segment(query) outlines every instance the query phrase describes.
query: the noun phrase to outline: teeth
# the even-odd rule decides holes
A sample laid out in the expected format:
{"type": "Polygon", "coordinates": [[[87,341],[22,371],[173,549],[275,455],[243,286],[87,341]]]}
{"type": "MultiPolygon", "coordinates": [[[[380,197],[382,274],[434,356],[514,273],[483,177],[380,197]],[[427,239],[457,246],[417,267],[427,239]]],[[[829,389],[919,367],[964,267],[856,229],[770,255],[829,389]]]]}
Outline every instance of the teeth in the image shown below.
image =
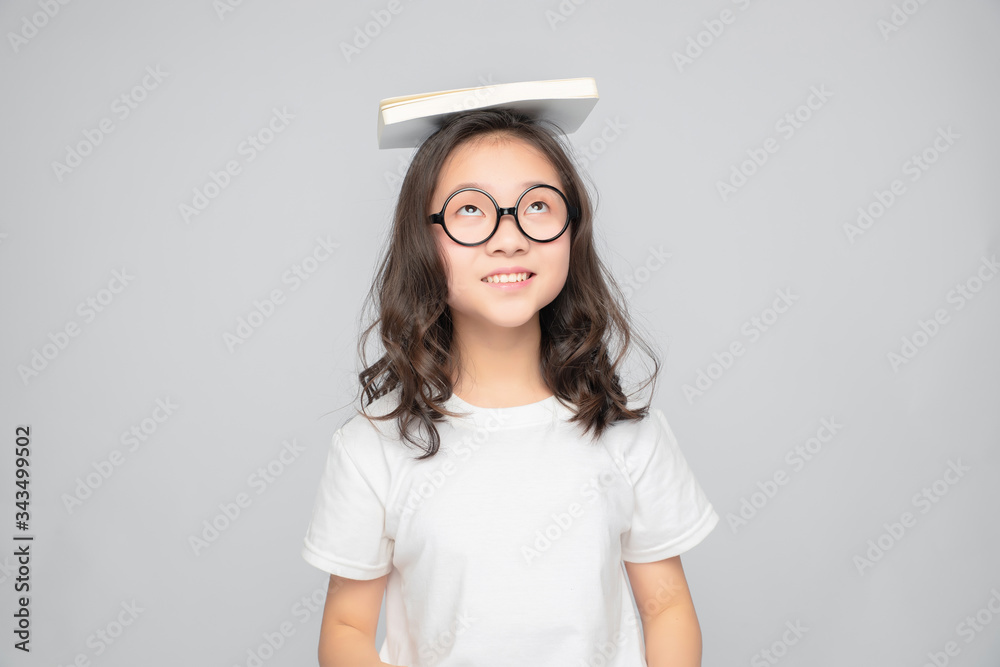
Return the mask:
{"type": "Polygon", "coordinates": [[[526,280],[530,274],[530,272],[521,272],[523,273],[499,274],[489,276],[483,279],[484,282],[493,283],[499,283],[520,282],[526,280]]]}

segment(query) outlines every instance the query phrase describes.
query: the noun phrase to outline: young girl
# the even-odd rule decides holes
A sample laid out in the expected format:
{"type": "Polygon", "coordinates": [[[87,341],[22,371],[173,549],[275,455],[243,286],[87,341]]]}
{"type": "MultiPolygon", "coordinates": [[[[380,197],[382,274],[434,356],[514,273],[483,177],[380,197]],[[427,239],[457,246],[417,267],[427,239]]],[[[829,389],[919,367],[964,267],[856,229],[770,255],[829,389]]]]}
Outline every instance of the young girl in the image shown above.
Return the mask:
{"type": "Polygon", "coordinates": [[[377,327],[386,353],[358,376],[369,402],[334,434],[304,544],[303,559],[331,575],[320,635],[319,661],[323,667],[366,665],[512,667],[696,667],[701,661],[701,633],[679,556],[705,539],[719,519],[688,466],[661,410],[627,403],[617,372],[632,339],[627,310],[610,295],[614,281],[594,251],[591,200],[554,127],[512,109],[489,109],[457,114],[419,147],[402,185],[387,253],[369,297],[377,294],[379,318],[363,333],[359,347],[363,364],[366,337],[377,327]],[[373,642],[384,592],[387,636],[378,653],[373,642]],[[617,357],[612,355],[611,340],[616,331],[624,343],[617,357]]]}

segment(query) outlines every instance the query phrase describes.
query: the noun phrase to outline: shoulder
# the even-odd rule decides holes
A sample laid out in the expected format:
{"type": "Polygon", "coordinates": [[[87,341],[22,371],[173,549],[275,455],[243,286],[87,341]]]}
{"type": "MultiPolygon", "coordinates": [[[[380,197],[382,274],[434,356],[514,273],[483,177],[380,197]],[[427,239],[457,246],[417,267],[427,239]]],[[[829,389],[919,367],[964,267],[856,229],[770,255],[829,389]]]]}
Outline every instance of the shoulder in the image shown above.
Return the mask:
{"type": "Polygon", "coordinates": [[[353,414],[334,432],[332,446],[341,447],[359,467],[363,464],[369,465],[385,463],[387,454],[399,440],[395,418],[383,420],[372,420],[367,417],[384,416],[391,412],[398,403],[398,390],[377,398],[369,405],[365,406],[365,412],[355,403],[353,414]]]}
{"type": "Polygon", "coordinates": [[[615,459],[624,463],[629,479],[633,480],[644,471],[658,453],[672,455],[678,448],[676,439],[668,421],[662,410],[651,406],[643,419],[617,422],[607,429],[602,439],[604,445],[615,459]]]}
{"type": "MultiPolygon", "coordinates": [[[[622,420],[611,425],[606,432],[609,441],[628,446],[635,447],[659,438],[668,437],[672,438],[673,434],[663,412],[658,408],[650,406],[645,416],[640,419],[622,420]]],[[[642,406],[629,404],[629,408],[637,408],[642,406]]]]}

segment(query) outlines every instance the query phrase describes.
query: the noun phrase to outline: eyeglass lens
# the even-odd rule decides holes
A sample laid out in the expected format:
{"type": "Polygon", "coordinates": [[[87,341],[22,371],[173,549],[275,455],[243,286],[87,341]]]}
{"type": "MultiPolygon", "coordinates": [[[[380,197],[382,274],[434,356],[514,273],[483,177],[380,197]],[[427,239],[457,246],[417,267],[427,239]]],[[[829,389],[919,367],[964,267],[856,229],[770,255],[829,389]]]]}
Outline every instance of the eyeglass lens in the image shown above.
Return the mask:
{"type": "MultiPolygon", "coordinates": [[[[479,243],[490,235],[496,224],[498,211],[490,198],[481,192],[468,190],[454,195],[447,204],[444,214],[444,222],[450,234],[462,243],[479,243]]],[[[533,240],[546,241],[556,236],[565,226],[568,215],[566,203],[557,191],[547,188],[537,187],[530,190],[521,198],[517,211],[517,219],[525,233],[533,240]]]]}

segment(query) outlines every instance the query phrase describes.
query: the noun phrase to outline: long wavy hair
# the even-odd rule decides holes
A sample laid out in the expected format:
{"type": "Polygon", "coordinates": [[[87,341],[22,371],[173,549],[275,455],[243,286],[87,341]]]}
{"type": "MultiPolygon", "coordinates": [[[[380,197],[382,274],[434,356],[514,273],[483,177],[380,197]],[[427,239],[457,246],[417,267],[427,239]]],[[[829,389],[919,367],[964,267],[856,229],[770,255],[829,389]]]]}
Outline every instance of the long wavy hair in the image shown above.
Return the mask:
{"type": "Polygon", "coordinates": [[[655,383],[660,364],[655,351],[634,332],[622,292],[595,250],[592,230],[593,210],[591,200],[562,140],[558,126],[510,109],[497,108],[457,114],[420,145],[401,184],[387,246],[362,311],[376,310],[377,316],[359,337],[358,352],[364,370],[359,373],[361,412],[370,422],[396,418],[401,440],[416,446],[424,452],[418,459],[431,458],[439,449],[440,439],[435,423],[457,415],[442,406],[453,395],[452,374],[458,362],[452,351],[453,327],[447,296],[446,263],[440,256],[426,215],[443,165],[453,150],[467,142],[487,138],[521,138],[540,150],[555,168],[565,186],[567,198],[581,213],[570,225],[570,256],[567,280],[560,294],[539,312],[541,333],[540,366],[544,381],[560,402],[572,404],[575,414],[569,421],[580,423],[595,440],[614,422],[644,419],[650,403],[631,409],[620,384],[619,369],[634,339],[653,360],[653,371],[639,389],[655,383]],[[364,409],[377,399],[398,389],[399,401],[390,412],[372,416],[364,409]],[[385,353],[370,366],[365,354],[368,337],[377,330],[385,353]],[[414,437],[413,430],[427,432],[425,440],[414,437]]]}

